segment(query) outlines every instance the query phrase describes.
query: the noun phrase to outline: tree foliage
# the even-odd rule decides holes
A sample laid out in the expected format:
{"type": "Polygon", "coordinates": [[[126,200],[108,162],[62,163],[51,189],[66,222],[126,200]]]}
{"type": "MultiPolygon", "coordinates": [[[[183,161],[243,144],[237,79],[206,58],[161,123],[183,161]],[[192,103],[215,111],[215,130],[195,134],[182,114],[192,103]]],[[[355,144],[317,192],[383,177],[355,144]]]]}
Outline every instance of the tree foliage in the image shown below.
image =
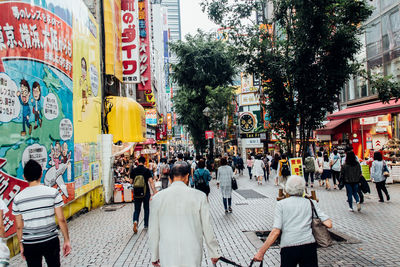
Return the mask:
{"type": "Polygon", "coordinates": [[[294,153],[296,137],[300,137],[301,144],[306,147],[314,129],[320,126],[327,113],[333,111],[342,87],[350,77],[357,69],[353,62],[357,53],[362,45],[357,37],[364,30],[360,26],[369,16],[371,12],[365,0],[269,0],[273,5],[273,16],[268,20],[263,13],[263,9],[268,1],[244,0],[238,0],[233,2],[226,0],[203,0],[203,7],[213,21],[224,27],[229,34],[231,44],[235,50],[235,60],[239,63],[244,65],[247,72],[261,75],[262,84],[262,95],[271,120],[271,126],[276,130],[283,130],[290,152],[294,153]],[[256,20],[256,12],[262,19],[256,20]]]}
{"type": "Polygon", "coordinates": [[[181,41],[171,44],[171,50],[177,57],[178,63],[172,65],[172,76],[175,82],[179,85],[179,89],[173,99],[174,107],[178,115],[178,122],[187,127],[192,137],[197,150],[204,150],[206,143],[204,132],[211,129],[217,129],[221,127],[223,117],[229,109],[233,93],[231,86],[232,78],[235,73],[232,57],[225,44],[209,35],[200,32],[194,36],[186,35],[186,41],[181,41]],[[211,116],[207,117],[202,112],[209,106],[211,116]]]}

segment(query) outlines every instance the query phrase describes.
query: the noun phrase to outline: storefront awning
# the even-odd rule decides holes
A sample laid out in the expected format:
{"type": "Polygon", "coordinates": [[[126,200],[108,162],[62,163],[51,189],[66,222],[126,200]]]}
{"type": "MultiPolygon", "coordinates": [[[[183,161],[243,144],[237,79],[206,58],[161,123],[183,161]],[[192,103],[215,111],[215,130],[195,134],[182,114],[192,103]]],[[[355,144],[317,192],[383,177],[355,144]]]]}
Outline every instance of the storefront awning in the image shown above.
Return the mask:
{"type": "Polygon", "coordinates": [[[395,102],[395,100],[391,100],[388,105],[381,102],[377,102],[369,104],[358,106],[350,107],[332,114],[327,116],[328,120],[349,119],[354,118],[367,117],[381,115],[391,113],[400,113],[400,101],[395,102]]]}
{"type": "Polygon", "coordinates": [[[336,128],[348,120],[346,117],[345,119],[341,119],[333,120],[329,122],[322,128],[316,130],[316,134],[319,135],[329,135],[334,134],[334,129],[336,128]]]}
{"type": "Polygon", "coordinates": [[[108,101],[112,104],[111,110],[107,117],[108,121],[109,129],[109,133],[113,135],[113,142],[116,143],[120,141],[124,143],[134,142],[139,143],[145,141],[146,131],[145,112],[142,106],[131,98],[111,96],[107,97],[108,101]]]}

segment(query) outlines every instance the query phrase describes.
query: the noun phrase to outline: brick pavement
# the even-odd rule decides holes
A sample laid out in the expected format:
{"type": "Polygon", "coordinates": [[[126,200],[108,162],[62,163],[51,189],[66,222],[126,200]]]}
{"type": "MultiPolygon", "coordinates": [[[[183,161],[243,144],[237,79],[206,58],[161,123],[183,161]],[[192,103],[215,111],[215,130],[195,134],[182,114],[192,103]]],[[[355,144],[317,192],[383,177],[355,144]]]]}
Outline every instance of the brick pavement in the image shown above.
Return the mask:
{"type": "MultiPolygon", "coordinates": [[[[353,244],[336,244],[329,248],[319,249],[318,253],[320,266],[400,266],[400,259],[395,251],[399,248],[400,240],[400,185],[389,185],[389,191],[392,198],[390,202],[379,203],[374,186],[370,184],[372,191],[371,196],[367,196],[361,212],[350,213],[347,206],[345,190],[340,191],[336,190],[328,191],[317,186],[317,195],[320,200],[320,207],[333,219],[334,229],[358,239],[361,243],[353,244]]],[[[127,204],[121,208],[111,212],[106,212],[102,209],[94,210],[75,219],[69,223],[73,247],[73,253],[62,261],[63,266],[149,266],[150,254],[147,245],[147,232],[140,227],[138,235],[133,235],[131,218],[133,210],[133,204],[127,204]]],[[[233,196],[233,214],[224,214],[220,193],[215,186],[215,180],[211,185],[211,192],[209,197],[215,233],[221,248],[221,254],[247,267],[257,249],[246,235],[245,231],[270,230],[273,222],[273,214],[277,189],[272,182],[258,186],[254,180],[250,181],[247,176],[241,176],[238,180],[239,189],[253,189],[268,197],[261,199],[245,199],[235,192],[233,196]]],[[[278,248],[273,248],[266,253],[264,263],[268,266],[279,266],[280,256],[278,248]]],[[[11,260],[12,266],[24,266],[22,261],[18,255],[11,260]]],[[[202,266],[212,266],[205,250],[202,266]]],[[[228,266],[219,263],[218,266],[228,266]]]]}

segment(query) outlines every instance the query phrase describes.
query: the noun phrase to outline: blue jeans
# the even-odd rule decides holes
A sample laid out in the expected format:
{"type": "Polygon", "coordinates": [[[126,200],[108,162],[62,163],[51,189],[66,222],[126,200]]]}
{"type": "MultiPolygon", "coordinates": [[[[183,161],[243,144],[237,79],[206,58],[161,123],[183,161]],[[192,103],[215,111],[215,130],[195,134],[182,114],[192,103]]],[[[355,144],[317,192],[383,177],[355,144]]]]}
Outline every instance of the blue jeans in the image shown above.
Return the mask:
{"type": "Polygon", "coordinates": [[[348,199],[349,206],[352,210],[353,206],[352,204],[353,202],[352,198],[353,196],[357,203],[361,200],[359,200],[358,191],[358,183],[352,184],[350,184],[346,183],[345,185],[348,198],[348,199]]]}
{"type": "Polygon", "coordinates": [[[223,202],[225,210],[228,210],[228,208],[231,208],[231,200],[233,199],[229,198],[223,198],[223,202]]]}
{"type": "Polygon", "coordinates": [[[149,217],[149,207],[150,195],[149,195],[142,198],[135,198],[134,200],[134,204],[135,208],[133,216],[133,221],[139,222],[139,218],[142,204],[143,202],[144,212],[144,226],[147,227],[148,227],[149,217]]]}
{"type": "Polygon", "coordinates": [[[246,167],[248,168],[248,172],[249,172],[250,179],[252,179],[252,171],[251,173],[252,167],[248,167],[250,166],[246,167]]]}

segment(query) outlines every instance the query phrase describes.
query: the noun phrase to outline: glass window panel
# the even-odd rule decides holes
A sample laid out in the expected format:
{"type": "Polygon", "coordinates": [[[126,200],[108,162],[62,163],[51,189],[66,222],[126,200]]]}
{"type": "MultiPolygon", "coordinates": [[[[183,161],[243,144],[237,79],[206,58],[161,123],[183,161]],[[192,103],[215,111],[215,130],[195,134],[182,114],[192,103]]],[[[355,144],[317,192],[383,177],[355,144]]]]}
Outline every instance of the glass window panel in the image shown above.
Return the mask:
{"type": "Polygon", "coordinates": [[[382,52],[382,46],[380,41],[381,39],[381,29],[380,20],[377,20],[367,25],[366,32],[367,53],[368,57],[369,58],[373,57],[382,52]]]}
{"type": "Polygon", "coordinates": [[[374,1],[369,1],[370,6],[372,6],[373,10],[373,12],[371,16],[372,17],[374,17],[380,14],[380,1],[378,0],[372,0],[374,1]]]}
{"type": "Polygon", "coordinates": [[[353,78],[349,80],[348,88],[349,92],[349,100],[351,100],[355,99],[355,91],[354,84],[354,80],[353,78]]]}
{"type": "Polygon", "coordinates": [[[395,11],[390,13],[389,17],[391,30],[392,30],[392,37],[391,39],[394,46],[395,47],[400,46],[400,13],[398,9],[395,9],[395,11]]]}
{"type": "Polygon", "coordinates": [[[381,5],[382,11],[394,4],[398,3],[398,0],[381,0],[381,5]]]}

